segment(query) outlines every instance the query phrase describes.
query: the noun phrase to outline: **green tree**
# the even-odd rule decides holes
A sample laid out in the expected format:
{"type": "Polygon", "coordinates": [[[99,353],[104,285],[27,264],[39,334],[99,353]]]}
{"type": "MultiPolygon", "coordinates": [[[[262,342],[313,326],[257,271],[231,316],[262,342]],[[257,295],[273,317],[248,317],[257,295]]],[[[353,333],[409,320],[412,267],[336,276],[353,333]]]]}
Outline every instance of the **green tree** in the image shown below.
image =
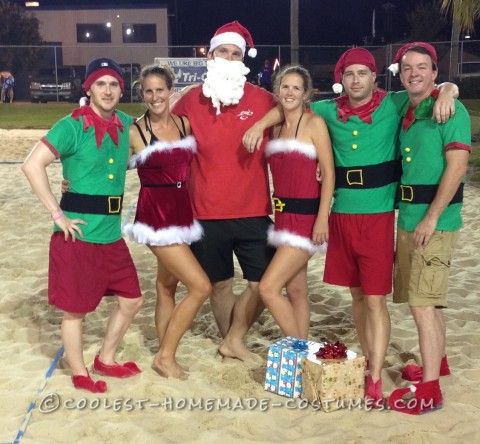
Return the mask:
{"type": "Polygon", "coordinates": [[[440,0],[441,7],[443,11],[451,14],[452,18],[451,48],[450,57],[449,79],[455,78],[458,72],[458,55],[460,36],[461,31],[471,31],[474,29],[475,21],[480,18],[480,0],[440,0]]]}
{"type": "Polygon", "coordinates": [[[446,19],[442,13],[438,8],[438,0],[431,0],[424,3],[419,3],[411,12],[407,13],[407,20],[410,26],[410,38],[414,41],[435,41],[440,33],[447,23],[446,19]]]}
{"type": "Polygon", "coordinates": [[[38,50],[34,48],[9,48],[8,45],[40,45],[42,41],[39,31],[39,25],[38,20],[30,14],[26,13],[23,8],[7,0],[0,0],[0,15],[1,19],[0,34],[0,45],[7,45],[0,48],[0,69],[7,69],[16,72],[26,69],[30,69],[35,65],[37,58],[38,50]]]}

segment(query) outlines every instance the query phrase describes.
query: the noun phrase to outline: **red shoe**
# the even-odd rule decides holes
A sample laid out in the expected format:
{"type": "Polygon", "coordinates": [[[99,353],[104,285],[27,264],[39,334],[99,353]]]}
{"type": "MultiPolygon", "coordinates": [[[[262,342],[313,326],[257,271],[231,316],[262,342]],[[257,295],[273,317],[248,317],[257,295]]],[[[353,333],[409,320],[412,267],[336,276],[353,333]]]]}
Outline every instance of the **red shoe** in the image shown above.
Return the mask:
{"type": "Polygon", "coordinates": [[[141,370],[135,362],[131,361],[121,364],[117,363],[109,365],[110,364],[104,364],[100,359],[99,355],[96,355],[94,360],[93,369],[96,373],[101,375],[120,378],[124,378],[133,376],[141,372],[141,370]]]}
{"type": "Polygon", "coordinates": [[[89,374],[87,376],[81,375],[72,375],[72,382],[75,388],[79,389],[83,389],[89,391],[93,393],[103,393],[107,391],[107,385],[105,381],[101,380],[95,381],[91,378],[89,374]]]}
{"type": "MultiPolygon", "coordinates": [[[[416,382],[423,380],[423,367],[415,364],[407,364],[404,368],[402,372],[401,376],[404,380],[416,382]]],[[[448,363],[446,354],[441,360],[440,371],[440,376],[447,376],[451,374],[448,363]]]]}
{"type": "Polygon", "coordinates": [[[414,384],[406,388],[401,388],[393,391],[388,400],[389,409],[404,413],[414,415],[424,414],[442,408],[443,397],[440,389],[439,380],[437,380],[414,384]]]}
{"type": "Polygon", "coordinates": [[[382,382],[381,378],[374,384],[371,375],[367,375],[365,382],[365,406],[372,408],[384,408],[384,399],[382,389],[382,382]]]}

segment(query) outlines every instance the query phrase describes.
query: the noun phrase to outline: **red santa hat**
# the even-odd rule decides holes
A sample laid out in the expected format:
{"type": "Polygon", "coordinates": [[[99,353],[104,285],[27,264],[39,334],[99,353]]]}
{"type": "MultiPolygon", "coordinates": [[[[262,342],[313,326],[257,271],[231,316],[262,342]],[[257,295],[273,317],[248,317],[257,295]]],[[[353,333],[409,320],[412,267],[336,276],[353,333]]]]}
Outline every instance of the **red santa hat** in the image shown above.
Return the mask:
{"type": "Polygon", "coordinates": [[[257,51],[254,46],[252,37],[249,31],[237,21],[233,21],[218,28],[210,42],[210,47],[209,52],[214,51],[219,46],[223,44],[232,44],[237,46],[242,50],[242,54],[245,55],[246,44],[250,48],[248,51],[248,56],[253,58],[257,56],[257,51]]]}
{"type": "Polygon", "coordinates": [[[344,52],[340,57],[336,64],[334,72],[334,78],[336,83],[332,87],[333,91],[338,94],[343,91],[343,87],[341,83],[342,77],[344,72],[348,66],[355,64],[359,64],[364,65],[370,69],[371,71],[376,73],[377,69],[375,59],[371,52],[363,48],[353,48],[344,52]]]}
{"type": "Polygon", "coordinates": [[[435,65],[438,65],[438,59],[437,54],[435,48],[431,44],[424,42],[412,42],[406,44],[399,48],[394,57],[393,63],[387,68],[392,72],[394,76],[399,72],[399,63],[405,54],[409,51],[416,47],[420,47],[426,50],[428,54],[431,58],[435,65]]]}

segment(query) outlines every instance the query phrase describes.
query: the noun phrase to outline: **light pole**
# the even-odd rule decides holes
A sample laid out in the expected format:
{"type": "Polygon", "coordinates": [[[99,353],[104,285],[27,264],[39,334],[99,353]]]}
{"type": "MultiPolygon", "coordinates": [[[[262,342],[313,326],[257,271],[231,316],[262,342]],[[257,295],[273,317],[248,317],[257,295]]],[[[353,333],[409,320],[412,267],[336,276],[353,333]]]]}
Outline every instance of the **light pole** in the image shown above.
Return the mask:
{"type": "Polygon", "coordinates": [[[299,6],[299,0],[290,0],[290,21],[291,57],[291,64],[298,64],[299,60],[299,6]]]}

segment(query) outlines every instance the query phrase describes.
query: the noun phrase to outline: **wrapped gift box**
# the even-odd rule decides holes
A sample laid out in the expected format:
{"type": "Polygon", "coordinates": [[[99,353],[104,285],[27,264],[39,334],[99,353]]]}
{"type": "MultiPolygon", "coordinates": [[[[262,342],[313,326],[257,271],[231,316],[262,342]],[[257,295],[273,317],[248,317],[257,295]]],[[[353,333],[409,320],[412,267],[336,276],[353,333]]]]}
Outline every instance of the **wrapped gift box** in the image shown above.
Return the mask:
{"type": "Polygon", "coordinates": [[[348,350],[346,359],[320,360],[314,354],[305,359],[303,365],[303,391],[302,398],[306,399],[316,405],[321,406],[322,410],[329,412],[343,408],[359,408],[364,397],[365,358],[362,356],[357,357],[355,353],[348,350]]]}
{"type": "Polygon", "coordinates": [[[267,358],[267,365],[264,389],[287,397],[299,397],[302,392],[302,370],[303,362],[309,354],[315,353],[320,348],[321,344],[311,341],[302,340],[292,337],[287,337],[272,344],[269,348],[267,358]]]}

